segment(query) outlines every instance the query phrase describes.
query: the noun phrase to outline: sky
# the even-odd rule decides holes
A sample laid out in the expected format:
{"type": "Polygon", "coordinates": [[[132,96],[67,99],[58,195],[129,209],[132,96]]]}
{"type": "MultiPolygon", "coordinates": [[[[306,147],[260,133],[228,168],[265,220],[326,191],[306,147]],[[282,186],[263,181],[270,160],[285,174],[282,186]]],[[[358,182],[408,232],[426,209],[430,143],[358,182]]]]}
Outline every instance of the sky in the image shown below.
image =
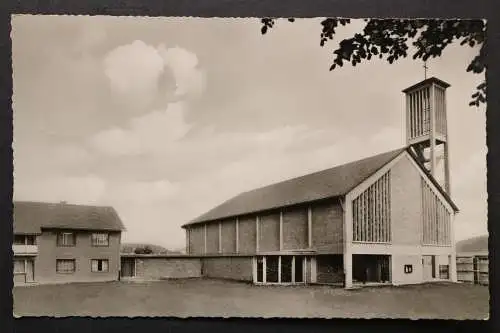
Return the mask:
{"type": "MultiPolygon", "coordinates": [[[[401,90],[424,79],[423,63],[408,58],[391,65],[378,59],[352,67],[348,65],[331,72],[332,52],[341,40],[361,30],[365,22],[357,20],[339,30],[334,39],[320,48],[321,18],[279,22],[267,35],[261,35],[259,19],[105,17],[101,16],[41,16],[19,15],[12,18],[14,141],[14,200],[24,200],[114,206],[127,228],[121,241],[151,243],[177,249],[185,246],[185,235],[180,226],[233,196],[247,190],[405,146],[405,100],[401,90]]],[[[435,76],[451,84],[447,91],[448,122],[452,197],[461,210],[456,220],[456,240],[487,233],[485,108],[468,107],[470,96],[485,76],[465,72],[466,67],[479,49],[452,43],[439,58],[428,61],[428,76],[435,76]]]]}

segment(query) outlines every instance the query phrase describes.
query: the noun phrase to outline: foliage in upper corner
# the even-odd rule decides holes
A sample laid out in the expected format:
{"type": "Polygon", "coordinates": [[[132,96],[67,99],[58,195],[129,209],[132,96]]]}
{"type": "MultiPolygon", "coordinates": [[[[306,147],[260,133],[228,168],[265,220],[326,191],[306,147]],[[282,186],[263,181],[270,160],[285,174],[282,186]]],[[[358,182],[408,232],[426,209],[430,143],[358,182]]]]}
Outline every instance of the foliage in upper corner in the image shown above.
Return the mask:
{"type": "MultiPolygon", "coordinates": [[[[346,63],[355,66],[363,61],[367,61],[374,57],[385,59],[391,64],[401,58],[407,57],[410,45],[414,46],[416,50],[411,58],[425,61],[431,58],[439,57],[447,46],[454,42],[458,42],[462,45],[473,47],[477,45],[481,45],[479,53],[471,62],[466,69],[467,72],[482,73],[486,70],[486,23],[481,20],[467,20],[455,19],[451,20],[429,19],[365,19],[366,24],[363,31],[341,41],[337,49],[333,51],[334,58],[330,70],[341,67],[346,63]]],[[[320,36],[320,46],[324,46],[328,41],[333,39],[339,25],[344,26],[350,23],[351,19],[335,18],[327,18],[321,21],[322,29],[320,36]]],[[[477,107],[486,102],[486,80],[477,87],[469,105],[477,107]]],[[[275,24],[275,18],[265,18],[261,20],[262,24],[261,33],[266,34],[275,24]]],[[[288,19],[291,23],[294,19],[288,19]]]]}

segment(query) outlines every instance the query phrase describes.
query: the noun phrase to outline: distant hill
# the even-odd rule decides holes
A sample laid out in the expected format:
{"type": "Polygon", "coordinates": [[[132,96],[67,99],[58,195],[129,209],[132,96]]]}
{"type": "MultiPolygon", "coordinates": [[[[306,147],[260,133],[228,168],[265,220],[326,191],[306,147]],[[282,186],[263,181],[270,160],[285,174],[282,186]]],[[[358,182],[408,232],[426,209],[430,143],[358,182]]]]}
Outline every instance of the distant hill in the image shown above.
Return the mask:
{"type": "Polygon", "coordinates": [[[480,236],[474,237],[457,242],[456,247],[456,252],[459,253],[480,252],[487,253],[488,251],[488,235],[484,235],[480,236]]]}
{"type": "Polygon", "coordinates": [[[136,249],[143,249],[147,247],[151,249],[153,254],[180,254],[180,252],[178,251],[173,250],[169,250],[161,246],[152,244],[144,243],[122,243],[121,246],[121,253],[134,253],[136,249]]]}

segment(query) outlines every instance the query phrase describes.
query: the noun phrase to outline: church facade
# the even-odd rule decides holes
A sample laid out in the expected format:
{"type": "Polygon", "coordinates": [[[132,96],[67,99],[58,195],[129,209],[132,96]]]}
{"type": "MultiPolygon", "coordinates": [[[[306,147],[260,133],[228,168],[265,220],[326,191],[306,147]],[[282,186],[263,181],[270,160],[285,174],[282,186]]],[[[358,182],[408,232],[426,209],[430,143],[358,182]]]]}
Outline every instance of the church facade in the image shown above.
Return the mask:
{"type": "Polygon", "coordinates": [[[441,129],[446,129],[445,110],[438,91],[446,89],[449,85],[432,77],[405,90],[407,101],[407,146],[402,148],[243,193],[225,202],[183,226],[186,232],[186,246],[188,255],[202,257],[202,276],[240,280],[261,284],[304,284],[313,283],[342,285],[348,288],[359,285],[382,284],[401,285],[437,281],[456,281],[456,260],[454,234],[454,216],[458,211],[449,194],[446,134],[441,129]],[[445,144],[445,185],[440,184],[436,179],[438,151],[435,147],[440,144],[445,144]]]}

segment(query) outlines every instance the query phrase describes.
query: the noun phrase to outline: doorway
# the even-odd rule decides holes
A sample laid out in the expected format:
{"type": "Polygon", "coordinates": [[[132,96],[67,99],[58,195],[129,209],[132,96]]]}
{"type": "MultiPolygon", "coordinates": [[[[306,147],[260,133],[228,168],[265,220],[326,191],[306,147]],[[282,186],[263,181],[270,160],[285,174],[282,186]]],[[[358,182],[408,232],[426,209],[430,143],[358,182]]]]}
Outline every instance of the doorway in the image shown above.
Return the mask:
{"type": "Polygon", "coordinates": [[[26,283],[30,283],[34,282],[34,260],[32,259],[26,259],[26,283]]]}
{"type": "Polygon", "coordinates": [[[121,261],[121,276],[124,277],[134,277],[136,273],[135,270],[135,258],[122,258],[121,261]]]}
{"type": "Polygon", "coordinates": [[[390,282],[390,255],[353,255],[353,280],[357,282],[366,283],[386,283],[390,282]]]}
{"type": "Polygon", "coordinates": [[[436,257],[433,255],[425,255],[422,257],[423,273],[423,280],[426,281],[432,281],[435,277],[435,273],[436,257]]]}

